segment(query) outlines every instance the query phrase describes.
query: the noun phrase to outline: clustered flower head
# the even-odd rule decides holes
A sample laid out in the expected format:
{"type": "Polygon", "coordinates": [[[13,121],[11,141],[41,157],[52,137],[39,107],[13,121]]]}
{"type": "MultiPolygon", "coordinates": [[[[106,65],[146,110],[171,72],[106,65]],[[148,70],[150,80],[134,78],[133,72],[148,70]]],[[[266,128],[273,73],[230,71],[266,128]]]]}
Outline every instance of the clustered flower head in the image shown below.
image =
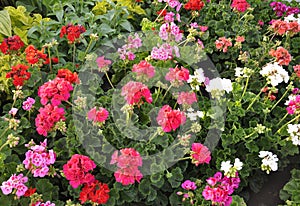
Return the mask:
{"type": "Polygon", "coordinates": [[[208,84],[209,79],[205,77],[204,72],[202,68],[201,68],[194,70],[194,75],[189,75],[189,80],[188,78],[187,83],[189,83],[192,89],[198,91],[200,90],[200,86],[205,83],[208,84]]]}
{"type": "Polygon", "coordinates": [[[30,97],[28,97],[22,104],[22,108],[27,111],[30,111],[33,105],[34,103],[35,105],[35,99],[34,99],[30,97]]]}
{"type": "Polygon", "coordinates": [[[165,79],[171,83],[172,85],[173,86],[178,87],[183,85],[185,81],[186,82],[187,82],[189,78],[189,70],[181,66],[180,68],[177,67],[173,68],[169,68],[169,72],[166,74],[165,79]]]}
{"type": "Polygon", "coordinates": [[[197,102],[197,98],[195,93],[193,92],[180,92],[177,99],[177,103],[180,105],[189,106],[193,104],[195,102],[197,102]]]}
{"type": "Polygon", "coordinates": [[[185,123],[186,119],[186,117],[184,113],[179,110],[172,110],[172,108],[168,105],[164,105],[159,111],[157,118],[156,117],[157,122],[162,128],[164,132],[169,132],[174,131],[181,125],[185,123]]]}
{"type": "Polygon", "coordinates": [[[94,123],[98,123],[102,124],[105,123],[105,122],[109,115],[109,113],[106,109],[101,107],[97,109],[95,106],[94,108],[93,108],[89,111],[87,115],[89,120],[93,121],[94,123]]]}
{"type": "Polygon", "coordinates": [[[292,114],[297,114],[299,113],[300,105],[300,95],[292,95],[294,94],[290,95],[288,100],[286,101],[285,105],[287,105],[287,108],[286,109],[288,113],[289,114],[294,115],[292,114]]]}
{"type": "Polygon", "coordinates": [[[39,201],[37,202],[36,202],[30,205],[31,206],[55,206],[55,204],[50,202],[50,201],[45,202],[45,203],[39,201]]]}
{"type": "Polygon", "coordinates": [[[142,158],[139,153],[135,149],[131,148],[125,148],[120,150],[120,156],[118,151],[115,151],[112,156],[110,164],[117,164],[118,169],[115,171],[114,175],[116,179],[116,181],[121,183],[123,185],[135,184],[135,181],[140,182],[140,181],[143,177],[143,175],[138,168],[138,167],[142,166],[142,158]]]}
{"type": "Polygon", "coordinates": [[[208,148],[204,145],[200,143],[193,143],[191,149],[191,155],[192,163],[196,165],[197,167],[200,164],[205,164],[203,163],[209,164],[209,163],[211,159],[211,153],[208,148]]]}
{"type": "Polygon", "coordinates": [[[19,64],[15,66],[12,66],[12,70],[6,74],[6,78],[12,78],[14,86],[23,86],[25,80],[29,80],[30,76],[31,78],[31,74],[32,73],[28,72],[29,66],[23,65],[24,64],[19,64]]]}
{"type": "Polygon", "coordinates": [[[129,105],[140,105],[144,103],[145,100],[148,104],[152,103],[152,96],[150,91],[148,87],[142,83],[141,82],[129,81],[127,84],[122,87],[122,90],[121,95],[124,96],[125,99],[129,105]]]}
{"type": "Polygon", "coordinates": [[[86,184],[85,184],[81,191],[79,195],[79,199],[81,202],[81,204],[83,204],[90,201],[90,202],[100,204],[105,204],[108,200],[110,196],[109,195],[110,190],[107,184],[99,182],[100,181],[96,180],[90,183],[86,184]]]}
{"type": "Polygon", "coordinates": [[[233,0],[232,5],[231,3],[231,7],[239,12],[245,12],[250,6],[250,4],[245,0],[233,0]]]}
{"type": "Polygon", "coordinates": [[[233,88],[232,87],[232,83],[230,79],[227,79],[218,77],[210,80],[209,79],[209,83],[206,86],[206,91],[210,93],[211,93],[212,98],[216,98],[216,99],[221,97],[225,92],[227,93],[231,92],[233,88]]]}
{"type": "Polygon", "coordinates": [[[300,26],[299,22],[295,21],[289,21],[277,20],[273,20],[271,25],[270,28],[271,30],[277,34],[282,35],[287,34],[291,36],[292,36],[300,32],[300,26]]]}
{"type": "Polygon", "coordinates": [[[259,153],[259,157],[262,158],[262,162],[261,169],[267,173],[268,175],[270,172],[271,171],[277,171],[278,167],[278,160],[277,155],[272,153],[273,152],[265,151],[260,151],[259,153]]]}
{"type": "Polygon", "coordinates": [[[271,3],[270,4],[270,5],[276,13],[277,16],[279,17],[284,16],[288,16],[292,14],[296,14],[300,12],[300,9],[296,7],[292,7],[288,6],[285,4],[281,2],[277,2],[275,1],[271,3]]]}
{"type": "Polygon", "coordinates": [[[13,192],[19,198],[24,195],[28,188],[25,184],[28,180],[28,178],[22,174],[16,175],[17,174],[13,174],[8,180],[3,182],[1,187],[0,187],[4,195],[7,195],[13,192]]]}
{"type": "Polygon", "coordinates": [[[213,204],[217,203],[224,206],[230,206],[232,201],[232,197],[229,195],[233,194],[234,190],[238,188],[239,187],[240,179],[238,175],[238,173],[236,173],[235,177],[230,177],[224,176],[222,179],[222,174],[221,172],[217,172],[213,177],[211,177],[206,180],[208,184],[209,185],[206,185],[202,193],[202,194],[205,199],[205,200],[209,200],[213,202],[213,204]]]}
{"type": "Polygon", "coordinates": [[[287,71],[280,65],[276,62],[272,63],[269,63],[263,67],[260,73],[262,76],[267,77],[267,80],[271,85],[275,87],[276,86],[280,83],[284,81],[286,83],[287,83],[289,79],[289,75],[287,71]]]}
{"type": "Polygon", "coordinates": [[[300,145],[300,124],[288,124],[288,126],[287,130],[290,136],[288,139],[292,141],[293,144],[297,146],[300,145]]]}
{"type": "Polygon", "coordinates": [[[112,62],[109,60],[105,59],[105,57],[103,56],[99,56],[96,60],[97,64],[99,68],[100,72],[107,72],[109,70],[109,66],[112,62]]]}
{"type": "Polygon", "coordinates": [[[203,1],[201,0],[189,0],[184,6],[185,9],[187,10],[200,11],[204,6],[205,5],[203,1]]]}
{"type": "Polygon", "coordinates": [[[162,39],[166,41],[167,40],[169,40],[174,37],[175,41],[178,42],[182,39],[183,35],[180,30],[178,26],[173,22],[169,23],[166,23],[161,26],[160,29],[159,35],[161,38],[162,39]]]}
{"type": "Polygon", "coordinates": [[[120,48],[118,50],[119,55],[122,60],[126,60],[127,59],[131,61],[135,59],[135,57],[134,50],[140,48],[142,45],[142,41],[138,34],[139,33],[135,33],[134,37],[132,36],[128,36],[127,43],[120,48]]]}
{"type": "Polygon", "coordinates": [[[74,154],[68,162],[64,165],[63,166],[63,172],[67,180],[69,180],[69,184],[74,188],[76,188],[81,185],[86,183],[90,183],[94,181],[95,179],[94,175],[90,174],[89,171],[94,170],[92,169],[96,168],[96,164],[88,157],[83,155],[75,154],[74,154]]]}
{"type": "Polygon", "coordinates": [[[177,13],[180,9],[182,5],[178,0],[158,0],[158,2],[162,2],[163,1],[169,4],[167,5],[171,7],[171,8],[175,8],[176,6],[176,9],[177,13]]]}
{"type": "Polygon", "coordinates": [[[222,50],[225,54],[228,50],[228,47],[231,47],[232,45],[231,39],[229,38],[223,37],[221,37],[215,41],[216,48],[219,50],[222,50]]]}
{"type": "Polygon", "coordinates": [[[194,203],[193,196],[194,198],[194,194],[193,191],[197,189],[196,183],[190,180],[187,180],[181,184],[181,187],[185,190],[187,191],[183,192],[177,192],[177,195],[183,195],[183,199],[182,200],[183,202],[190,198],[190,203],[192,204],[194,203]]]}
{"type": "Polygon", "coordinates": [[[30,149],[25,153],[25,159],[22,164],[24,164],[26,169],[30,170],[34,177],[43,177],[49,174],[49,169],[50,165],[54,164],[54,163],[56,159],[56,155],[54,151],[52,150],[47,150],[47,139],[45,139],[44,142],[41,142],[40,145],[35,145],[34,141],[26,146],[30,149]]]}
{"type": "Polygon", "coordinates": [[[235,176],[237,172],[238,171],[242,169],[243,163],[238,159],[240,158],[235,158],[235,161],[233,166],[230,161],[222,161],[221,165],[221,169],[220,170],[224,171],[224,175],[228,177],[235,177],[235,176]]]}
{"type": "Polygon", "coordinates": [[[0,45],[0,49],[3,54],[9,54],[13,51],[17,51],[21,49],[24,45],[24,43],[19,36],[15,35],[14,36],[6,38],[5,37],[0,45]]]}
{"type": "Polygon", "coordinates": [[[62,38],[66,35],[67,35],[68,43],[71,44],[75,43],[79,41],[80,35],[86,31],[85,27],[81,25],[74,25],[70,23],[66,26],[63,26],[61,29],[60,34],[60,38],[62,38]]]}
{"type": "Polygon", "coordinates": [[[286,49],[282,47],[278,47],[276,50],[272,49],[271,49],[269,53],[271,56],[276,58],[276,63],[277,61],[279,65],[284,65],[288,66],[291,60],[292,59],[290,54],[289,53],[286,49]]]}
{"type": "Polygon", "coordinates": [[[134,64],[132,68],[132,72],[136,73],[137,79],[146,80],[150,79],[150,78],[154,77],[155,73],[155,69],[150,63],[145,60],[143,60],[138,63],[139,64],[134,64]]]}
{"type": "Polygon", "coordinates": [[[41,50],[36,49],[33,45],[28,45],[30,46],[27,46],[25,50],[26,58],[26,59],[28,63],[34,65],[32,64],[40,63],[40,61],[44,63],[48,60],[47,56],[48,55],[44,53],[44,48],[41,50]]]}
{"type": "Polygon", "coordinates": [[[157,60],[169,60],[174,58],[174,56],[179,57],[180,57],[179,48],[176,46],[171,46],[170,44],[166,43],[165,43],[158,47],[153,47],[151,53],[151,58],[157,60]]]}
{"type": "Polygon", "coordinates": [[[20,138],[16,136],[12,135],[14,134],[9,134],[7,137],[7,142],[8,144],[11,148],[17,146],[19,142],[20,138]]]}
{"type": "Polygon", "coordinates": [[[59,69],[57,74],[56,77],[61,78],[71,83],[72,84],[79,84],[80,82],[80,80],[77,73],[75,71],[74,73],[72,72],[68,69],[59,69]]]}
{"type": "Polygon", "coordinates": [[[293,66],[294,71],[297,77],[300,78],[300,64],[293,66]]]}

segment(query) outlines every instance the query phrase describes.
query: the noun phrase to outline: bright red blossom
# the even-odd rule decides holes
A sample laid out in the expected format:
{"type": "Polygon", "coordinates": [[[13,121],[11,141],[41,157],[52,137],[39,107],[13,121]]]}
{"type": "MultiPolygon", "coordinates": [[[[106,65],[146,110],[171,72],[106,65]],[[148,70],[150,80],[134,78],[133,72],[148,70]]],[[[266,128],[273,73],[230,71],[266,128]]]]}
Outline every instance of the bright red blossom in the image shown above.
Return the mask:
{"type": "Polygon", "coordinates": [[[63,165],[63,172],[67,180],[69,180],[70,185],[74,188],[77,188],[79,185],[93,182],[96,178],[91,174],[88,172],[96,168],[96,164],[88,157],[83,155],[76,154],[71,157],[71,159],[66,163],[68,164],[63,165]]]}
{"type": "Polygon", "coordinates": [[[272,49],[270,50],[269,54],[274,57],[275,57],[277,62],[279,63],[277,64],[284,65],[288,66],[291,60],[291,56],[288,51],[284,48],[282,47],[278,47],[276,50],[272,49]]]}
{"type": "Polygon", "coordinates": [[[67,39],[68,39],[70,44],[76,43],[80,37],[80,35],[86,31],[85,27],[81,25],[76,25],[76,26],[72,24],[68,24],[67,26],[63,26],[61,29],[60,34],[60,38],[61,38],[65,35],[67,35],[67,39]]]}
{"type": "Polygon", "coordinates": [[[171,132],[172,130],[174,131],[181,125],[185,123],[186,119],[186,117],[184,113],[179,110],[172,110],[172,108],[168,105],[164,105],[160,110],[156,119],[158,124],[161,126],[164,132],[171,132]]]}
{"type": "Polygon", "coordinates": [[[200,164],[205,164],[203,163],[209,164],[209,163],[211,159],[211,153],[207,147],[200,143],[193,143],[192,146],[191,151],[192,149],[191,156],[193,165],[194,163],[197,167],[200,164]]]}
{"type": "Polygon", "coordinates": [[[23,86],[25,80],[27,80],[31,77],[31,73],[27,71],[29,68],[30,67],[22,64],[19,64],[15,66],[12,66],[12,70],[6,74],[6,78],[12,78],[13,80],[13,84],[16,86],[23,86]]]}
{"type": "Polygon", "coordinates": [[[201,10],[204,6],[205,5],[203,1],[201,0],[189,0],[184,6],[185,9],[188,10],[198,11],[201,10]]]}
{"type": "Polygon", "coordinates": [[[23,47],[24,45],[23,41],[21,40],[19,36],[15,35],[11,37],[9,37],[4,39],[2,43],[0,45],[0,49],[3,54],[8,54],[12,51],[17,51],[23,47]]]}
{"type": "Polygon", "coordinates": [[[80,195],[79,199],[81,202],[81,204],[83,204],[88,201],[90,201],[94,203],[103,204],[104,204],[108,201],[109,197],[109,193],[110,191],[108,185],[100,182],[97,180],[94,181],[88,184],[85,184],[80,193],[80,195]]]}
{"type": "Polygon", "coordinates": [[[24,197],[29,197],[36,192],[36,188],[31,188],[31,187],[25,192],[24,197]]]}
{"type": "Polygon", "coordinates": [[[235,9],[240,12],[245,12],[250,6],[250,4],[245,0],[233,0],[232,5],[231,3],[231,7],[235,9]]]}
{"type": "Polygon", "coordinates": [[[63,78],[67,81],[68,81],[72,84],[74,83],[79,84],[80,82],[80,81],[76,72],[72,73],[70,70],[66,69],[62,69],[58,70],[58,72],[57,77],[62,78],[63,78]]]}
{"type": "Polygon", "coordinates": [[[26,59],[29,64],[34,64],[38,63],[40,59],[44,62],[48,60],[47,55],[48,54],[44,54],[44,49],[40,50],[38,50],[32,45],[30,45],[25,49],[26,59]]]}

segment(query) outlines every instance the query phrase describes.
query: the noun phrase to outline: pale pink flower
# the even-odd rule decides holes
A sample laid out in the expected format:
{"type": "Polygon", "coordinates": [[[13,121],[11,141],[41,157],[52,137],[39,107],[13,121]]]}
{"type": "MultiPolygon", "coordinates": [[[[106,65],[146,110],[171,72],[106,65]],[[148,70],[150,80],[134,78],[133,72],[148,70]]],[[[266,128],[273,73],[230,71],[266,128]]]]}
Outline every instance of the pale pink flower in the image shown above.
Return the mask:
{"type": "Polygon", "coordinates": [[[135,104],[139,105],[144,103],[144,99],[148,104],[152,103],[152,96],[150,91],[148,87],[142,83],[141,82],[137,82],[131,81],[122,87],[122,90],[121,95],[125,97],[125,99],[129,105],[135,105],[135,104]]]}
{"type": "Polygon", "coordinates": [[[203,163],[209,164],[209,163],[211,159],[211,153],[207,147],[200,143],[194,143],[192,144],[191,153],[192,163],[196,165],[197,167],[200,164],[205,164],[203,163]]]}

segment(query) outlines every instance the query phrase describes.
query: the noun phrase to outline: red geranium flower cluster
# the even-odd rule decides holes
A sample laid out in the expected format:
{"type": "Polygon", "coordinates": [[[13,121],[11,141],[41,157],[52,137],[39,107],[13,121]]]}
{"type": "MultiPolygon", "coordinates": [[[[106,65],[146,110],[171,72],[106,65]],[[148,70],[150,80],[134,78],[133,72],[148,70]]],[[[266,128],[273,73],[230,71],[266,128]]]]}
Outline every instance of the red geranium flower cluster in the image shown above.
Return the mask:
{"type": "Polygon", "coordinates": [[[164,105],[160,110],[156,119],[159,125],[162,126],[163,131],[166,132],[174,131],[181,125],[185,123],[186,119],[186,117],[184,113],[179,110],[172,110],[172,108],[168,105],[164,105]]]}
{"type": "Polygon", "coordinates": [[[62,69],[58,70],[58,72],[57,77],[62,78],[64,78],[67,82],[68,80],[71,84],[75,83],[78,84],[80,83],[80,79],[79,79],[77,74],[76,72],[72,73],[70,70],[66,69],[62,69]]]}
{"type": "Polygon", "coordinates": [[[60,108],[56,106],[50,105],[52,104],[48,104],[44,107],[42,107],[39,109],[39,113],[37,116],[35,120],[36,129],[39,134],[45,136],[47,136],[47,132],[51,130],[54,127],[55,123],[60,121],[61,120],[65,120],[64,113],[65,115],[65,112],[63,108],[60,108]]]}
{"type": "Polygon", "coordinates": [[[228,39],[225,37],[221,37],[217,40],[216,40],[215,44],[217,49],[220,50],[222,50],[225,54],[228,51],[228,47],[231,47],[232,45],[231,39],[229,37],[228,39]]]}
{"type": "Polygon", "coordinates": [[[296,21],[287,22],[282,20],[273,20],[272,22],[271,29],[276,33],[280,35],[288,34],[292,35],[296,34],[300,32],[300,24],[296,21]]]}
{"type": "Polygon", "coordinates": [[[44,49],[40,50],[36,49],[33,45],[30,45],[25,49],[26,59],[29,64],[34,64],[38,63],[40,59],[44,61],[47,61],[48,57],[47,59],[47,54],[44,54],[44,49]]]}
{"type": "Polygon", "coordinates": [[[60,38],[61,38],[65,35],[67,35],[67,39],[69,40],[69,44],[73,44],[74,42],[76,43],[80,37],[80,35],[86,31],[85,27],[81,25],[77,25],[69,24],[67,26],[63,26],[61,29],[60,34],[60,38]]]}
{"type": "Polygon", "coordinates": [[[87,183],[92,183],[95,179],[94,175],[90,174],[89,171],[94,170],[92,169],[96,168],[96,164],[88,157],[83,155],[76,154],[71,157],[71,159],[66,163],[68,164],[63,165],[63,172],[67,180],[69,180],[70,185],[74,188],[76,188],[82,184],[87,183]]]}
{"type": "Polygon", "coordinates": [[[233,0],[232,5],[231,3],[231,7],[235,9],[240,12],[245,12],[250,6],[250,4],[245,0],[233,0]]]}
{"type": "Polygon", "coordinates": [[[12,66],[12,70],[6,74],[6,78],[11,78],[13,79],[13,83],[16,87],[19,86],[23,86],[25,80],[27,80],[31,77],[31,73],[27,71],[29,67],[30,66],[22,65],[24,64],[19,64],[15,66],[12,66]]]}
{"type": "Polygon", "coordinates": [[[79,199],[81,202],[81,204],[83,204],[88,201],[90,201],[94,203],[103,204],[105,204],[108,200],[110,196],[109,195],[110,190],[107,184],[102,183],[97,180],[96,180],[91,183],[87,184],[85,184],[80,193],[80,195],[79,199]]]}
{"type": "Polygon", "coordinates": [[[205,5],[203,1],[201,0],[189,0],[184,6],[185,9],[188,10],[192,10],[197,11],[201,10],[204,6],[205,5]]]}
{"type": "Polygon", "coordinates": [[[143,104],[143,98],[146,102],[151,103],[152,103],[152,96],[150,91],[148,87],[142,83],[141,82],[137,82],[131,81],[122,87],[122,90],[121,95],[125,97],[125,99],[129,105],[135,105],[135,104],[139,105],[143,104]]]}
{"type": "Polygon", "coordinates": [[[4,39],[2,43],[0,45],[0,49],[3,54],[8,54],[12,51],[17,51],[23,47],[24,45],[23,41],[21,40],[19,36],[15,35],[11,37],[9,37],[4,39]]]}
{"type": "Polygon", "coordinates": [[[192,163],[196,165],[197,167],[200,164],[205,164],[203,163],[209,164],[209,163],[211,159],[211,153],[207,147],[200,143],[193,143],[192,146],[191,159],[192,157],[192,163]]]}
{"type": "Polygon", "coordinates": [[[291,60],[291,56],[288,51],[284,48],[282,47],[278,47],[276,50],[272,49],[270,50],[269,54],[274,57],[275,57],[277,62],[279,63],[277,64],[284,65],[288,66],[291,60]]]}
{"type": "Polygon", "coordinates": [[[122,183],[122,185],[125,185],[134,184],[135,181],[140,182],[143,176],[141,172],[139,171],[138,167],[143,165],[142,164],[142,159],[139,153],[135,149],[131,148],[120,149],[121,154],[122,155],[118,156],[118,151],[115,151],[112,156],[112,160],[111,160],[110,164],[117,164],[118,169],[114,174],[116,181],[122,183]]]}

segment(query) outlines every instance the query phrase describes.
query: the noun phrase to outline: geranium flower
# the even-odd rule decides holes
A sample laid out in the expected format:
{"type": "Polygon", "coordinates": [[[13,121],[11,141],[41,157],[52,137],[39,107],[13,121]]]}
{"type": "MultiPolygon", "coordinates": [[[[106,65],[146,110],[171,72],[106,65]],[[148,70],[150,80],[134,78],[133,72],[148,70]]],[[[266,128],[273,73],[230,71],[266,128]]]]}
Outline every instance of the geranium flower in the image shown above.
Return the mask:
{"type": "Polygon", "coordinates": [[[150,91],[147,86],[142,83],[138,82],[131,81],[122,87],[122,90],[121,95],[125,97],[125,99],[129,105],[135,105],[135,104],[139,105],[143,104],[144,99],[147,103],[152,103],[152,96],[150,91]]]}
{"type": "Polygon", "coordinates": [[[291,60],[291,56],[288,51],[284,48],[282,47],[278,47],[276,50],[272,49],[270,50],[269,54],[274,57],[275,57],[277,62],[278,62],[279,65],[284,65],[288,66],[291,60]]]}
{"type": "Polygon", "coordinates": [[[27,71],[29,68],[30,67],[22,64],[19,64],[15,66],[12,66],[12,70],[6,74],[6,78],[12,78],[14,86],[23,86],[25,80],[29,80],[30,76],[31,78],[31,73],[27,71]]]}
{"type": "Polygon", "coordinates": [[[81,204],[83,204],[89,201],[99,204],[105,204],[108,200],[110,196],[109,195],[110,190],[107,184],[102,183],[97,180],[94,181],[90,183],[86,184],[85,184],[81,191],[79,195],[79,199],[81,202],[81,204]]]}
{"type": "Polygon", "coordinates": [[[192,163],[196,165],[197,167],[200,164],[205,164],[203,163],[209,164],[209,163],[211,159],[211,153],[207,147],[200,143],[194,143],[192,144],[191,153],[192,163]]]}
{"type": "Polygon", "coordinates": [[[61,38],[66,35],[67,35],[68,43],[71,44],[78,42],[80,35],[86,31],[85,27],[81,25],[74,25],[70,23],[66,26],[63,26],[61,29],[60,34],[60,38],[61,38]]]}
{"type": "Polygon", "coordinates": [[[250,4],[245,0],[233,0],[232,5],[231,3],[231,7],[235,9],[239,12],[245,12],[250,6],[250,4]]]}
{"type": "Polygon", "coordinates": [[[164,132],[169,132],[174,131],[181,125],[185,123],[186,119],[186,117],[184,113],[179,110],[172,110],[172,108],[168,105],[164,105],[160,110],[156,119],[158,124],[161,126],[164,132]]]}
{"type": "Polygon", "coordinates": [[[6,38],[5,37],[0,45],[0,49],[3,54],[8,54],[12,52],[10,51],[17,51],[21,49],[24,45],[24,43],[20,38],[19,36],[15,35],[14,36],[6,38]]]}

